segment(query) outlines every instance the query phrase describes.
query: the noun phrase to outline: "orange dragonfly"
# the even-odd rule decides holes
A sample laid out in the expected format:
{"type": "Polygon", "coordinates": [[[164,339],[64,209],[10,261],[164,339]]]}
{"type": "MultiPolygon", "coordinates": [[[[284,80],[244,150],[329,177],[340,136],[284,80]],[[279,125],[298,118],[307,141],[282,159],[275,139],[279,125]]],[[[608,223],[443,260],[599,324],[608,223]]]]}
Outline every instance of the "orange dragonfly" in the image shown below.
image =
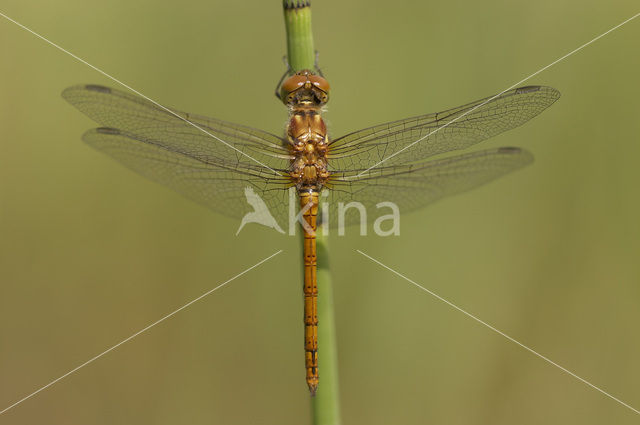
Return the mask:
{"type": "MultiPolygon", "coordinates": [[[[444,197],[469,190],[529,164],[533,158],[527,151],[514,147],[490,149],[436,159],[431,157],[470,147],[497,134],[521,125],[551,105],[560,95],[556,89],[542,86],[522,87],[441,112],[422,115],[382,124],[354,132],[332,140],[328,136],[321,110],[328,100],[330,88],[326,79],[310,70],[303,70],[290,76],[279,85],[278,96],[289,109],[289,119],[284,136],[208,117],[190,114],[167,108],[141,97],[99,85],[82,85],[68,88],[61,95],[71,104],[102,126],[88,131],[83,135],[84,142],[111,156],[136,172],[164,184],[215,211],[234,218],[243,217],[247,211],[245,188],[249,187],[260,197],[276,221],[289,220],[288,192],[291,187],[298,193],[304,237],[304,308],[306,381],[312,396],[318,387],[317,327],[316,234],[320,193],[328,188],[329,225],[336,225],[336,205],[357,201],[367,209],[383,201],[394,202],[402,213],[415,210],[444,197]]],[[[354,224],[354,217],[345,217],[344,225],[354,224]]]]}

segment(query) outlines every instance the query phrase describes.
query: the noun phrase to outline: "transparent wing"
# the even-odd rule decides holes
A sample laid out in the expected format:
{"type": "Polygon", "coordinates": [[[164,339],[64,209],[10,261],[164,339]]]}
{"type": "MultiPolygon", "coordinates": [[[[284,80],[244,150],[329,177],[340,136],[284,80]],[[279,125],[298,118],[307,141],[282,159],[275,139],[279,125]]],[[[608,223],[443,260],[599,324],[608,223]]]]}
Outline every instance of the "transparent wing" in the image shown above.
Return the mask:
{"type": "Polygon", "coordinates": [[[279,171],[287,167],[289,154],[282,138],[267,132],[207,117],[190,114],[157,105],[138,96],[99,85],[81,85],[68,88],[62,92],[63,98],[92,119],[105,127],[119,129],[134,136],[141,141],[148,141],[169,150],[211,163],[235,164],[238,169],[256,169],[261,168],[271,171],[279,171]]]}
{"type": "MultiPolygon", "coordinates": [[[[336,175],[329,185],[329,195],[323,199],[329,207],[329,222],[331,227],[337,227],[340,213],[339,203],[346,204],[353,201],[363,204],[368,214],[376,215],[378,202],[392,202],[397,205],[400,213],[405,213],[425,206],[442,198],[473,189],[520,168],[532,162],[534,157],[528,152],[519,148],[503,147],[414,164],[377,167],[365,172],[359,179],[345,179],[336,175]]],[[[344,215],[345,219],[344,224],[348,226],[360,223],[359,213],[354,209],[348,209],[344,215]]],[[[377,214],[390,214],[388,208],[377,214]]],[[[364,170],[353,170],[354,175],[364,170]]],[[[376,218],[370,215],[369,222],[376,218]]]]}
{"type": "MultiPolygon", "coordinates": [[[[290,156],[282,138],[259,130],[214,119],[166,109],[136,96],[101,86],[87,85],[68,88],[63,93],[63,97],[91,118],[105,126],[88,132],[82,137],[89,145],[110,155],[138,173],[164,184],[211,209],[232,217],[239,217],[251,211],[246,193],[247,187],[259,196],[276,219],[283,224],[287,222],[291,181],[287,178],[290,156]]],[[[378,202],[394,201],[402,212],[413,210],[443,197],[474,188],[522,166],[531,161],[531,155],[516,148],[506,148],[480,152],[434,161],[424,161],[428,156],[466,147],[521,124],[551,104],[560,95],[554,89],[542,87],[526,87],[504,94],[482,105],[481,101],[445,112],[388,123],[348,135],[333,142],[329,164],[333,173],[330,183],[331,222],[335,221],[338,202],[359,201],[372,211],[378,202]],[[440,126],[460,116],[478,105],[477,109],[376,168],[367,169],[386,157],[388,152],[404,148],[440,126]]],[[[347,217],[347,224],[358,221],[347,217]]]]}
{"type": "Polygon", "coordinates": [[[544,110],[559,98],[560,94],[555,88],[540,86],[529,86],[515,89],[504,93],[494,98],[486,98],[446,111],[414,117],[375,126],[355,132],[334,140],[330,146],[330,171],[340,174],[356,169],[364,170],[386,160],[379,166],[389,166],[398,164],[419,162],[431,156],[455,150],[464,149],[498,134],[521,125],[544,110]]]}
{"type": "Polygon", "coordinates": [[[288,193],[287,188],[291,185],[288,179],[274,175],[268,170],[239,167],[238,163],[217,161],[211,162],[177,151],[173,151],[148,139],[142,140],[139,136],[112,128],[99,128],[90,130],[83,135],[83,140],[92,147],[109,155],[137,173],[167,186],[193,200],[227,216],[235,218],[241,217],[252,210],[245,192],[248,187],[263,200],[271,213],[279,223],[287,223],[288,193]]]}
{"type": "Polygon", "coordinates": [[[291,185],[287,175],[290,158],[283,139],[270,133],[212,118],[190,114],[159,106],[140,97],[107,87],[95,85],[83,85],[67,88],[62,94],[63,98],[92,119],[105,127],[91,130],[84,134],[83,140],[93,147],[108,154],[131,169],[153,180],[157,181],[218,212],[231,217],[241,217],[252,210],[244,190],[249,187],[263,200],[277,220],[287,219],[287,188],[291,185]]]}

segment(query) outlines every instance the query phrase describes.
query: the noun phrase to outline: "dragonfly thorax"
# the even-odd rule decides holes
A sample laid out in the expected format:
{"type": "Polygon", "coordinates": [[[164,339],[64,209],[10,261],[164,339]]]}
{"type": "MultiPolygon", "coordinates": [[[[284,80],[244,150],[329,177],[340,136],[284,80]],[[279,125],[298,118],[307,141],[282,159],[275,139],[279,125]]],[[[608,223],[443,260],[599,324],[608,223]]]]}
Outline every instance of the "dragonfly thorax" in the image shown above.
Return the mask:
{"type": "Polygon", "coordinates": [[[326,126],[320,114],[319,108],[311,108],[305,106],[292,108],[289,122],[287,126],[287,139],[289,143],[289,148],[292,158],[290,175],[298,187],[313,187],[320,189],[328,178],[327,161],[328,139],[326,126]]]}

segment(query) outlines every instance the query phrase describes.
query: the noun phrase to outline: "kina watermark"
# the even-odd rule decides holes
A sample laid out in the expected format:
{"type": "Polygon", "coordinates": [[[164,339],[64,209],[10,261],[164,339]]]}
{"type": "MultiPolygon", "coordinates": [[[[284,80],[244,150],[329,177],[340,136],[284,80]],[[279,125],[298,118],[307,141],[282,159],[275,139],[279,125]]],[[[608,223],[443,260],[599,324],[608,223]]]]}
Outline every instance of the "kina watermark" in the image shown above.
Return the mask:
{"type": "MultiPolygon", "coordinates": [[[[372,225],[373,233],[383,237],[400,235],[400,209],[396,203],[387,201],[375,203],[375,211],[369,211],[365,204],[357,201],[339,202],[334,207],[329,200],[330,189],[323,189],[319,196],[319,203],[317,217],[319,223],[329,223],[329,225],[321,226],[321,230],[325,235],[329,234],[331,228],[337,230],[338,236],[344,236],[348,227],[358,226],[360,236],[368,235],[370,215],[374,218],[372,225]]],[[[301,227],[304,231],[312,234],[313,230],[304,218],[314,206],[310,202],[300,209],[300,199],[294,186],[288,190],[288,205],[286,217],[287,225],[286,232],[281,226],[269,209],[268,205],[252,187],[246,187],[244,191],[246,202],[253,209],[243,216],[237,230],[236,235],[248,224],[257,224],[273,229],[282,234],[295,235],[297,229],[301,227]]]]}

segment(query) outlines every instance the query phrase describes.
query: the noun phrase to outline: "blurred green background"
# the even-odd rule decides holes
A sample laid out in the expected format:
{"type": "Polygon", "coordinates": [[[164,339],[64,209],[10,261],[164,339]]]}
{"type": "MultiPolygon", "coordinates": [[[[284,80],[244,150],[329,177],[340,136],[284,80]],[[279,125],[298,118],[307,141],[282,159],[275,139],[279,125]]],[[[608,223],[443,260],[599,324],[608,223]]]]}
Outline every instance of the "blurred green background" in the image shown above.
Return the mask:
{"type": "MultiPolygon", "coordinates": [[[[640,179],[640,87],[638,83],[640,20],[634,21],[527,82],[557,87],[564,96],[540,117],[479,147],[522,146],[536,155],[535,164],[484,187],[403,217],[400,238],[348,236],[331,240],[344,424],[637,424],[638,415],[355,253],[359,248],[633,406],[640,408],[640,260],[640,202],[637,192],[640,179]]],[[[234,237],[238,222],[213,213],[134,173],[80,142],[81,133],[95,125],[60,98],[63,88],[80,83],[115,84],[6,20],[0,19],[0,370],[0,410],[279,249],[284,253],[1,416],[1,424],[309,424],[309,397],[303,378],[300,241],[254,225],[234,237]]],[[[327,119],[334,136],[381,122],[456,106],[500,91],[637,12],[637,2],[562,1],[512,2],[501,1],[395,2],[313,0],[314,33],[322,67],[333,88],[327,119]]],[[[282,130],[287,112],[271,93],[284,68],[281,59],[286,49],[281,2],[193,1],[186,3],[74,0],[52,2],[3,0],[1,11],[163,104],[277,132],[282,130]]]]}

